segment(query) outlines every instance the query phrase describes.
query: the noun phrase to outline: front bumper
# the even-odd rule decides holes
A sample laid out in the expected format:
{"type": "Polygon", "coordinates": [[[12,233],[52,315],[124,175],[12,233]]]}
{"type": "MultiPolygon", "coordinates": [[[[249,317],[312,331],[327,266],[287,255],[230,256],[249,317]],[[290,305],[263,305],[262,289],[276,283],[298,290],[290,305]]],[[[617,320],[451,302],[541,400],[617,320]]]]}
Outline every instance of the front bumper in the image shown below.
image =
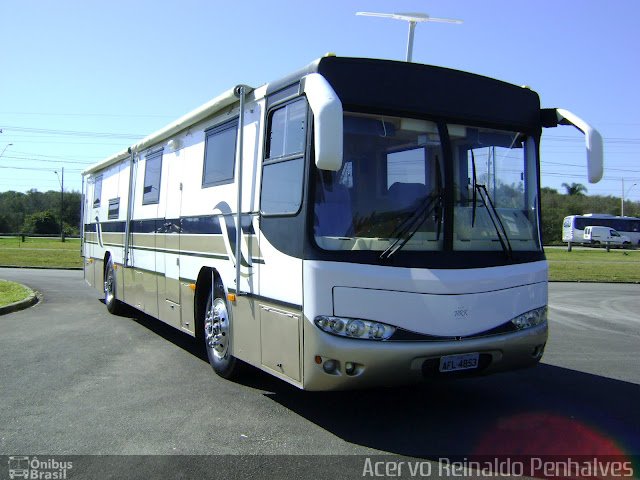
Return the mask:
{"type": "MultiPolygon", "coordinates": [[[[504,334],[451,341],[386,341],[382,342],[338,337],[322,331],[309,321],[304,320],[304,390],[336,390],[353,389],[377,386],[390,386],[421,382],[437,376],[444,378],[452,374],[440,374],[437,367],[439,358],[446,355],[480,353],[480,368],[462,372],[466,375],[483,375],[535,366],[541,359],[548,336],[548,326],[547,322],[532,328],[504,334]],[[326,372],[322,365],[328,360],[336,360],[338,367],[332,374],[326,372]],[[347,362],[354,367],[349,375],[346,368],[347,362]]],[[[453,376],[459,375],[454,371],[453,376]]]]}

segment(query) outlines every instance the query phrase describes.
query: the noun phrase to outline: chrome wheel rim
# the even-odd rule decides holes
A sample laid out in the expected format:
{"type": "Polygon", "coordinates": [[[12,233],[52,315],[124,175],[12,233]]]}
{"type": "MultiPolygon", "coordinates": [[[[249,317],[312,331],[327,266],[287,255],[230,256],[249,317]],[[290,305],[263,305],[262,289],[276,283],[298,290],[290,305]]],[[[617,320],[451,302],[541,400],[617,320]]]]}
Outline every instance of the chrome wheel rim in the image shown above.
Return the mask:
{"type": "Polygon", "coordinates": [[[229,319],[225,301],[220,298],[216,298],[212,304],[210,300],[207,304],[204,326],[205,334],[205,343],[207,348],[214,358],[222,359],[227,355],[229,342],[229,319]]]}
{"type": "Polygon", "coordinates": [[[110,265],[106,276],[104,288],[105,292],[105,300],[108,305],[115,299],[115,281],[113,269],[110,265]]]}

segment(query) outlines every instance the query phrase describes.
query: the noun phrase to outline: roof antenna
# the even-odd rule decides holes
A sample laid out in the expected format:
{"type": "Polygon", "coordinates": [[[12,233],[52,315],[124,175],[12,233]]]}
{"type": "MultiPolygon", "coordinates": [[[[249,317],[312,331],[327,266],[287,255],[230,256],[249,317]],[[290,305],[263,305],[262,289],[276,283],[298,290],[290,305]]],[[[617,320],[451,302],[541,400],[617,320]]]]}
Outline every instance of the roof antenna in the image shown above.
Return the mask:
{"type": "Polygon", "coordinates": [[[407,45],[406,62],[412,62],[413,44],[415,27],[418,22],[432,22],[458,24],[463,24],[462,20],[431,17],[429,15],[422,13],[386,13],[364,12],[357,12],[356,15],[363,16],[369,16],[387,18],[406,21],[409,23],[408,41],[407,45]]]}

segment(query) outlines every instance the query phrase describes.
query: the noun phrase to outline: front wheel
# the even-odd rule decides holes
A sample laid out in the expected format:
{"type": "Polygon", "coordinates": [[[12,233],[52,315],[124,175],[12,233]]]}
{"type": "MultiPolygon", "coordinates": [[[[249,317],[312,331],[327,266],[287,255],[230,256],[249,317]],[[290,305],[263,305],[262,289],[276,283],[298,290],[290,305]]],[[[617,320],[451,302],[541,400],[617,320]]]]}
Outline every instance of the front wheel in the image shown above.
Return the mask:
{"type": "Polygon", "coordinates": [[[224,291],[222,285],[216,285],[213,292],[209,292],[202,324],[204,329],[204,343],[209,362],[216,373],[220,376],[227,379],[235,377],[239,372],[240,367],[239,362],[231,353],[231,321],[227,307],[224,291]]]}
{"type": "Polygon", "coordinates": [[[120,312],[122,308],[122,304],[116,297],[116,278],[112,260],[110,257],[105,268],[104,283],[104,290],[105,296],[104,300],[108,311],[113,314],[116,314],[120,312]]]}

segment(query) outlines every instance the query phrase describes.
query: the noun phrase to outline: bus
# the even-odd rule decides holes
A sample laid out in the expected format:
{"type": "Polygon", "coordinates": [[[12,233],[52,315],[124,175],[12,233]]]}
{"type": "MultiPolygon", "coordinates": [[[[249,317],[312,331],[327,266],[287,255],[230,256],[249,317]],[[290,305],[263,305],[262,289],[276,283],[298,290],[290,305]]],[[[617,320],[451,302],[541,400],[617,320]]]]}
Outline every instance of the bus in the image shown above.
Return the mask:
{"type": "Polygon", "coordinates": [[[607,227],[615,230],[620,234],[629,237],[632,245],[640,246],[640,218],[632,217],[624,217],[607,214],[588,213],[581,215],[571,215],[564,218],[563,222],[562,241],[568,243],[569,248],[574,244],[590,244],[591,242],[584,237],[584,231],[587,226],[596,226],[607,227]]]}
{"type": "Polygon", "coordinates": [[[462,71],[414,63],[326,55],[298,71],[256,88],[238,85],[144,139],[83,171],[83,251],[85,280],[103,294],[107,310],[116,313],[125,303],[191,336],[203,347],[216,374],[233,379],[248,363],[304,390],[334,390],[420,382],[437,377],[474,376],[535,366],[542,357],[547,339],[547,266],[540,238],[539,144],[542,128],[572,123],[585,133],[589,179],[597,182],[602,175],[602,141],[597,131],[566,109],[541,109],[538,95],[530,89],[462,71]]]}

